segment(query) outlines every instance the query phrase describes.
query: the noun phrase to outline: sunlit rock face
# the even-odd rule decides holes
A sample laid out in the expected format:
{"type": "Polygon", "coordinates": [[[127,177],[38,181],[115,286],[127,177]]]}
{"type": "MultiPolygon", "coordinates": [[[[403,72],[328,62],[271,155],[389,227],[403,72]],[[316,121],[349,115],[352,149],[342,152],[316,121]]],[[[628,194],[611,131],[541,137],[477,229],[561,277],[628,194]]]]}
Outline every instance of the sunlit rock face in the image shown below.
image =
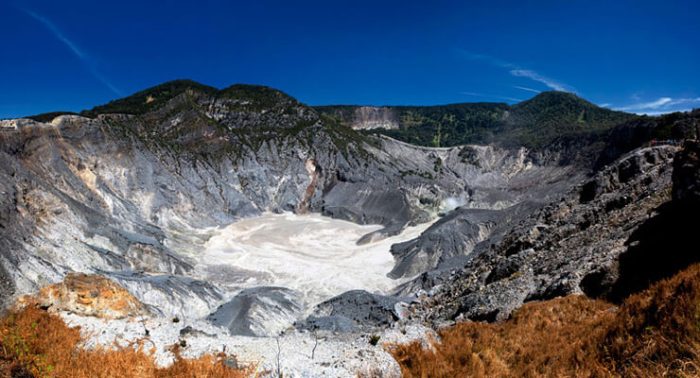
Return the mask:
{"type": "Polygon", "coordinates": [[[41,306],[55,312],[65,311],[74,314],[109,319],[131,318],[148,314],[146,307],[135,298],[132,294],[116,283],[102,276],[76,273],[69,273],[62,282],[44,287],[33,298],[25,297],[21,302],[29,302],[34,300],[41,306]]]}
{"type": "Polygon", "coordinates": [[[398,116],[388,108],[382,107],[361,106],[354,110],[354,119],[352,125],[353,129],[374,129],[378,128],[389,129],[396,129],[399,127],[398,116]]]}
{"type": "Polygon", "coordinates": [[[391,108],[387,107],[368,106],[346,107],[342,106],[338,107],[332,106],[326,107],[323,106],[315,108],[339,120],[347,126],[357,130],[386,129],[398,129],[400,124],[399,119],[399,114],[391,108]]]}

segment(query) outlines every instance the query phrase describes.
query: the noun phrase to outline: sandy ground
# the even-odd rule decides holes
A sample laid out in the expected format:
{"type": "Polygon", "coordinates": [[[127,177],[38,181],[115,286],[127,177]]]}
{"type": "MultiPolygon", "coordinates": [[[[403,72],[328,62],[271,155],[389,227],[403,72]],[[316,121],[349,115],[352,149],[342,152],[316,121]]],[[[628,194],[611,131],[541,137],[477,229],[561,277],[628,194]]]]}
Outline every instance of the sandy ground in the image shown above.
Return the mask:
{"type": "Polygon", "coordinates": [[[239,221],[224,228],[209,240],[203,253],[198,257],[199,263],[197,268],[203,276],[212,281],[229,281],[222,283],[243,287],[266,286],[280,286],[299,291],[310,306],[350,290],[361,289],[376,293],[384,293],[404,281],[390,279],[385,275],[393,268],[394,260],[390,252],[390,245],[415,238],[428,227],[430,223],[407,228],[399,235],[363,245],[357,245],[356,241],[366,234],[378,230],[382,226],[370,225],[364,226],[315,214],[303,215],[267,213],[259,217],[239,221]],[[221,275],[222,266],[233,267],[238,274],[221,275]]]}
{"type": "Polygon", "coordinates": [[[173,345],[185,342],[182,353],[185,358],[195,357],[205,353],[218,353],[225,349],[227,353],[234,355],[239,364],[256,366],[261,377],[276,377],[278,367],[285,377],[400,377],[400,371],[397,363],[385,349],[393,343],[404,343],[414,340],[426,340],[428,334],[434,335],[433,331],[419,325],[391,328],[379,333],[380,339],[377,345],[370,344],[368,334],[315,334],[307,332],[292,332],[276,338],[260,337],[232,336],[201,320],[187,320],[176,323],[164,318],[145,318],[141,320],[106,320],[63,313],[62,318],[71,326],[80,326],[83,335],[88,337],[85,347],[126,345],[141,341],[147,351],[153,347],[156,359],[162,366],[171,363],[173,355],[167,350],[173,345]],[[191,326],[194,331],[183,336],[181,330],[191,326]]]}

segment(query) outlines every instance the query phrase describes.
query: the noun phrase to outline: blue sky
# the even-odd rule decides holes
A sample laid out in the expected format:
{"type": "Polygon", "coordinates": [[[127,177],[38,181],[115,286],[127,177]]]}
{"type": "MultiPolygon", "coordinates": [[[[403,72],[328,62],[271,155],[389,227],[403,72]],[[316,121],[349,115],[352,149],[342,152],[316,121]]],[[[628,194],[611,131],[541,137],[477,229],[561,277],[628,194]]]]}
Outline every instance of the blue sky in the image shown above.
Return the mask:
{"type": "Polygon", "coordinates": [[[513,103],[531,97],[540,91],[555,89],[570,91],[603,106],[635,112],[657,113],[700,107],[700,1],[580,1],[576,0],[538,1],[244,1],[149,2],[145,1],[26,1],[0,0],[0,119],[56,110],[82,110],[171,79],[188,78],[221,88],[238,82],[274,86],[309,104],[433,104],[484,101],[513,103]]]}

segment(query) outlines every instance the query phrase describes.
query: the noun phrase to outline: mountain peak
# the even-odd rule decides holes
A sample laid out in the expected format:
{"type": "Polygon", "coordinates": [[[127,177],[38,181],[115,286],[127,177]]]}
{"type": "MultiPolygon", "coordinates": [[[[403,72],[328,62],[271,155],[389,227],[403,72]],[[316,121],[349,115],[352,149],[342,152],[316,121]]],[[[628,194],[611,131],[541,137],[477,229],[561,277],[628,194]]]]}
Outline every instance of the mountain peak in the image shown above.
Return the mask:
{"type": "Polygon", "coordinates": [[[563,125],[574,126],[591,125],[608,126],[625,120],[633,116],[626,113],[603,108],[584,99],[573,93],[558,91],[547,91],[539,94],[530,99],[514,105],[512,111],[527,123],[538,125],[555,123],[563,125]]]}
{"type": "Polygon", "coordinates": [[[94,116],[99,114],[114,113],[139,115],[157,109],[175,97],[188,91],[193,91],[208,95],[214,95],[227,98],[240,100],[251,103],[257,108],[270,108],[281,103],[286,104],[300,104],[297,100],[281,91],[267,86],[247,84],[235,84],[221,90],[189,79],[179,79],[166,82],[135,93],[129,96],[111,101],[106,104],[97,106],[80,114],[88,116],[94,116]]]}
{"type": "Polygon", "coordinates": [[[81,113],[88,116],[94,116],[100,114],[111,113],[134,114],[143,114],[160,106],[175,97],[189,90],[193,90],[205,93],[216,93],[218,89],[187,79],[180,79],[163,83],[135,93],[129,96],[111,101],[109,103],[95,107],[90,110],[81,113]]]}
{"type": "Polygon", "coordinates": [[[557,91],[544,91],[529,99],[516,104],[512,107],[517,108],[521,108],[531,106],[559,106],[563,105],[568,106],[575,106],[583,108],[598,108],[598,106],[586,100],[571,92],[557,91]]]}

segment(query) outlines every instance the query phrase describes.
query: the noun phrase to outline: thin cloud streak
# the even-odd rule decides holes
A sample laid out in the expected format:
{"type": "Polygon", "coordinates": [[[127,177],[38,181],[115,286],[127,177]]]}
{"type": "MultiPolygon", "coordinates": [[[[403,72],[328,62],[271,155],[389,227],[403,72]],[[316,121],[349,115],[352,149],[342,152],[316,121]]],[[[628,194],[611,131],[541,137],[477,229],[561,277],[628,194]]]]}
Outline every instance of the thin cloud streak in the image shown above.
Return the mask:
{"type": "Polygon", "coordinates": [[[55,37],[61,41],[77,56],[82,59],[85,59],[85,54],[70,40],[48,19],[32,11],[27,9],[22,10],[36,20],[43,24],[55,37]]]}
{"type": "Polygon", "coordinates": [[[637,103],[616,108],[616,110],[626,111],[639,114],[656,115],[681,111],[688,111],[693,104],[700,105],[700,97],[692,98],[674,98],[666,96],[652,101],[637,103]]]}
{"type": "MultiPolygon", "coordinates": [[[[543,84],[551,89],[559,91],[576,93],[576,89],[558,81],[541,74],[533,70],[521,67],[516,64],[488,55],[469,52],[461,49],[455,49],[456,52],[465,59],[482,61],[494,66],[500,67],[508,70],[511,75],[517,77],[523,77],[543,84]]],[[[516,88],[524,90],[529,90],[532,88],[520,87],[516,86],[516,88]]]]}
{"type": "Polygon", "coordinates": [[[673,100],[668,104],[670,105],[689,104],[696,103],[700,103],[700,97],[695,97],[697,98],[682,98],[673,100]]]}
{"type": "Polygon", "coordinates": [[[542,91],[535,89],[531,88],[522,86],[513,86],[513,88],[519,89],[521,90],[530,92],[539,94],[542,91]]]}
{"type": "Polygon", "coordinates": [[[640,115],[655,116],[665,115],[666,114],[680,112],[688,112],[692,110],[693,109],[686,108],[682,108],[684,109],[677,109],[665,111],[652,111],[635,113],[640,115]]]}
{"type": "Polygon", "coordinates": [[[558,91],[569,92],[568,88],[563,84],[542,75],[534,71],[525,69],[514,69],[510,71],[511,75],[518,77],[524,77],[541,83],[545,85],[550,88],[558,91]]]}
{"type": "Polygon", "coordinates": [[[91,58],[72,41],[64,35],[61,31],[55,24],[45,17],[28,9],[21,8],[21,10],[46,27],[53,35],[65,45],[66,45],[71,52],[78,57],[88,70],[90,74],[117,95],[122,96],[121,91],[116,88],[97,68],[91,58]]]}
{"type": "Polygon", "coordinates": [[[674,100],[669,97],[662,97],[654,101],[639,103],[634,104],[619,108],[622,110],[645,109],[651,109],[649,110],[657,109],[672,102],[674,100]]]}

